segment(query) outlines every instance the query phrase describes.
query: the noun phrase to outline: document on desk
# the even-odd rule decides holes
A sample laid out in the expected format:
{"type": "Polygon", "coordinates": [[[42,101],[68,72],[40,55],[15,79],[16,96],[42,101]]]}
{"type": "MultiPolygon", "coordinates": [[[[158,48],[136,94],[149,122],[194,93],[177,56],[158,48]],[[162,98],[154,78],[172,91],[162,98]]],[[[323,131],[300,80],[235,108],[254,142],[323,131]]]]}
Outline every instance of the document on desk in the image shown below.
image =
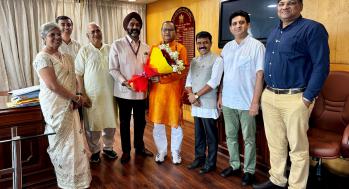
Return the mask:
{"type": "Polygon", "coordinates": [[[21,95],[35,91],[40,90],[40,86],[38,85],[34,86],[33,86],[25,88],[14,90],[13,90],[7,93],[17,96],[21,95]]]}

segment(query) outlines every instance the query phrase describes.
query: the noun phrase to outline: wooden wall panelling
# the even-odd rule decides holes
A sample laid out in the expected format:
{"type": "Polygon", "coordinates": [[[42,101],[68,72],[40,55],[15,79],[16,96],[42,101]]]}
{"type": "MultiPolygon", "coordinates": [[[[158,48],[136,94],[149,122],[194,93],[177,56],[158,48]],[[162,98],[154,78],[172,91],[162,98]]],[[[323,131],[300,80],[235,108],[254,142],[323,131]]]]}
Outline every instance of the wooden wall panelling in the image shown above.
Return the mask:
{"type": "MultiPolygon", "coordinates": [[[[349,32],[349,11],[348,13],[349,5],[349,0],[304,0],[303,5],[304,3],[302,14],[305,18],[313,19],[323,24],[326,28],[329,34],[330,56],[330,62],[333,64],[342,64],[349,65],[349,40],[348,36],[349,32]]],[[[348,69],[340,65],[339,70],[346,70],[348,69]]]]}
{"type": "Polygon", "coordinates": [[[338,20],[338,28],[336,36],[337,36],[336,53],[336,58],[335,62],[341,63],[345,63],[349,66],[349,10],[349,1],[347,0],[338,0],[339,2],[339,11],[332,14],[332,19],[334,19],[338,20]]]}

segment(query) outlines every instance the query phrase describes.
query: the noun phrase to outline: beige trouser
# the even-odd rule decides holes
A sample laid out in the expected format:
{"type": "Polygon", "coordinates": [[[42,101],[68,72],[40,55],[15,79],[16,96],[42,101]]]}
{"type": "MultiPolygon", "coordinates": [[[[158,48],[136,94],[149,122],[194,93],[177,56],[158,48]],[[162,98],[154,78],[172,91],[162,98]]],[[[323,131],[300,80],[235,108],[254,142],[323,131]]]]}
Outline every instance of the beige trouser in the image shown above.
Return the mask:
{"type": "Polygon", "coordinates": [[[290,148],[289,152],[291,163],[291,168],[288,181],[290,189],[305,189],[306,187],[309,171],[309,145],[307,135],[309,117],[313,107],[313,103],[308,109],[305,105],[302,98],[303,93],[293,94],[276,94],[265,88],[261,100],[266,136],[270,153],[270,162],[271,168],[269,171],[270,177],[270,181],[279,186],[285,186],[287,182],[287,179],[285,175],[285,170],[288,153],[288,144],[290,148]]]}
{"type": "Polygon", "coordinates": [[[87,128],[85,128],[86,137],[89,148],[92,154],[96,153],[100,151],[101,151],[101,147],[102,145],[100,141],[101,136],[102,134],[103,145],[103,149],[106,150],[113,150],[114,139],[115,129],[116,128],[105,128],[101,131],[89,131],[89,129],[87,128]]]}

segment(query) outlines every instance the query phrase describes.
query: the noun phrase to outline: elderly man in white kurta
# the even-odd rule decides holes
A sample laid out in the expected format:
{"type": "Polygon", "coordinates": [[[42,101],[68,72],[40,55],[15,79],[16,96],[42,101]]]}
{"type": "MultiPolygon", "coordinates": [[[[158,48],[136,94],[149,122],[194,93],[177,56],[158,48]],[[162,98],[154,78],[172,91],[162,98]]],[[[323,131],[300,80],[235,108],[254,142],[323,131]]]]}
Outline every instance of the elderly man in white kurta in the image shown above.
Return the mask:
{"type": "Polygon", "coordinates": [[[81,46],[77,41],[71,38],[71,36],[73,29],[73,22],[70,17],[64,16],[59,16],[56,18],[56,22],[58,26],[59,26],[62,33],[62,41],[63,39],[61,46],[59,47],[59,51],[70,55],[74,58],[72,59],[75,60],[77,54],[81,46]]]}
{"type": "Polygon", "coordinates": [[[113,79],[109,73],[109,66],[108,59],[110,46],[102,43],[102,33],[100,27],[94,23],[89,23],[87,31],[88,31],[87,36],[90,42],[89,44],[81,48],[75,60],[76,73],[78,82],[78,92],[89,98],[91,103],[86,107],[83,110],[84,123],[87,141],[92,155],[89,162],[96,163],[100,162],[100,152],[101,148],[100,137],[102,135],[104,145],[103,150],[103,154],[107,157],[111,159],[117,158],[117,154],[113,149],[114,135],[117,122],[116,115],[116,109],[113,96],[113,79]]]}

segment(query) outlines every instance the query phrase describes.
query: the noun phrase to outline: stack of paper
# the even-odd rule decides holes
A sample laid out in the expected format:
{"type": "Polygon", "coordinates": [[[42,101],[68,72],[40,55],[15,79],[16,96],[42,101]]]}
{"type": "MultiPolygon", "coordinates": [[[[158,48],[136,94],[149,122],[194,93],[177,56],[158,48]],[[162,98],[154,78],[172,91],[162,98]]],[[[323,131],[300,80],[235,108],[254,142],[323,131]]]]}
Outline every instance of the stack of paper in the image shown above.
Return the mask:
{"type": "Polygon", "coordinates": [[[11,102],[7,103],[7,106],[10,107],[19,107],[34,106],[39,105],[39,98],[38,98],[40,90],[39,86],[33,86],[31,87],[15,90],[8,92],[12,94],[11,102]]]}
{"type": "Polygon", "coordinates": [[[9,93],[13,95],[17,96],[29,93],[34,91],[38,91],[40,90],[40,86],[38,85],[34,86],[33,86],[25,88],[14,90],[10,91],[9,93]]]}

